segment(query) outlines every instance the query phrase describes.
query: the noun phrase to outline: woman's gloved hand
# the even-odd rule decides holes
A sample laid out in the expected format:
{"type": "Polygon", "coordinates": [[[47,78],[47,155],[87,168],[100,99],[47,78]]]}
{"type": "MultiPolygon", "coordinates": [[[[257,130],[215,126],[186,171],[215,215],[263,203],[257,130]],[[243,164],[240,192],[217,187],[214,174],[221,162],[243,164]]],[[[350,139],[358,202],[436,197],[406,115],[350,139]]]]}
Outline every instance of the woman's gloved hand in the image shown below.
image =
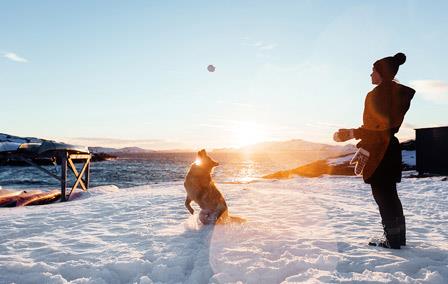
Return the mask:
{"type": "Polygon", "coordinates": [[[354,129],[339,129],[338,131],[334,133],[333,137],[334,141],[339,142],[344,142],[354,138],[354,129]]]}
{"type": "Polygon", "coordinates": [[[367,163],[370,155],[370,153],[366,150],[362,148],[359,148],[350,162],[350,165],[354,165],[354,171],[355,175],[360,176],[362,176],[363,170],[367,163]]]}

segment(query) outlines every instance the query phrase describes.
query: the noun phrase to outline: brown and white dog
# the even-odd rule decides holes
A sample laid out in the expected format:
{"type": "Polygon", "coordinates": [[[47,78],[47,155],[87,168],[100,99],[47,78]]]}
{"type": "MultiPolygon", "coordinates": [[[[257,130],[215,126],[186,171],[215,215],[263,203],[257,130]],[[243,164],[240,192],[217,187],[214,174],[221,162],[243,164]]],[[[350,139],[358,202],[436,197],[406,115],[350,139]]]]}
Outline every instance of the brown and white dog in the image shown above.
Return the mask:
{"type": "Polygon", "coordinates": [[[204,149],[198,152],[198,159],[192,164],[188,173],[185,179],[184,185],[187,195],[185,205],[189,212],[193,214],[194,210],[190,205],[192,201],[196,202],[201,209],[199,216],[200,221],[204,224],[220,224],[234,222],[242,223],[246,221],[240,217],[230,216],[228,212],[228,207],[222,194],[218,189],[212,179],[211,175],[213,168],[220,164],[207,155],[206,151],[204,149]]]}

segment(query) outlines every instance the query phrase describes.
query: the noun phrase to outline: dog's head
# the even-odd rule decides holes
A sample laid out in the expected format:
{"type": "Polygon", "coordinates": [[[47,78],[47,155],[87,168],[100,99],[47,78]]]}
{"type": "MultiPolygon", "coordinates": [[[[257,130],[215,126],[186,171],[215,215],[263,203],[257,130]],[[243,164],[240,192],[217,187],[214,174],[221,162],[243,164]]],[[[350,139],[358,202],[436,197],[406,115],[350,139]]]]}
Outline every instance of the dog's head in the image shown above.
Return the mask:
{"type": "Polygon", "coordinates": [[[196,165],[205,169],[208,171],[210,171],[215,167],[219,165],[219,163],[214,160],[209,156],[207,154],[204,148],[198,152],[198,155],[195,163],[196,165]]]}

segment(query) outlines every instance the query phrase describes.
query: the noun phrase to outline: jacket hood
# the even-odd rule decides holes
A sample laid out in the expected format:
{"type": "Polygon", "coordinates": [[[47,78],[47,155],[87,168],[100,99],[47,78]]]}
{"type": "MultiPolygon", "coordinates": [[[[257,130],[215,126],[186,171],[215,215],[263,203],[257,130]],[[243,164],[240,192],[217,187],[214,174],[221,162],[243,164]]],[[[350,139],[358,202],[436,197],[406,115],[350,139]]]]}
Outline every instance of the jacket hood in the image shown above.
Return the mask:
{"type": "Polygon", "coordinates": [[[399,88],[399,93],[402,97],[402,99],[410,103],[410,102],[413,98],[416,91],[413,89],[409,87],[404,85],[398,84],[399,88]]]}

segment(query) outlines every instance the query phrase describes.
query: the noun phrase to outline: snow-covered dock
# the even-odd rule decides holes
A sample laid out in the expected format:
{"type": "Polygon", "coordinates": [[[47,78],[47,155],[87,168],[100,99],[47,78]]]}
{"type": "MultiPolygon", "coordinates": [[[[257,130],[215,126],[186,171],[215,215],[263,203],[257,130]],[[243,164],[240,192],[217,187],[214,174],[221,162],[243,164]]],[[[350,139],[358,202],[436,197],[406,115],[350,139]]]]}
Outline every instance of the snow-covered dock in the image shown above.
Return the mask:
{"type": "MultiPolygon", "coordinates": [[[[69,200],[71,194],[79,185],[85,192],[89,186],[91,155],[87,147],[40,139],[32,137],[19,137],[0,133],[0,158],[4,160],[16,160],[24,162],[52,177],[60,182],[60,200],[63,201],[69,200]],[[59,169],[59,175],[47,169],[35,162],[43,159],[50,161],[59,169]],[[75,177],[75,182],[68,187],[69,180],[67,179],[69,169],[75,177]],[[84,163],[79,171],[75,165],[75,161],[84,163]]],[[[0,208],[4,205],[0,197],[0,208]]],[[[6,202],[7,206],[15,202],[6,202]]],[[[31,199],[37,198],[28,194],[31,199]]]]}

